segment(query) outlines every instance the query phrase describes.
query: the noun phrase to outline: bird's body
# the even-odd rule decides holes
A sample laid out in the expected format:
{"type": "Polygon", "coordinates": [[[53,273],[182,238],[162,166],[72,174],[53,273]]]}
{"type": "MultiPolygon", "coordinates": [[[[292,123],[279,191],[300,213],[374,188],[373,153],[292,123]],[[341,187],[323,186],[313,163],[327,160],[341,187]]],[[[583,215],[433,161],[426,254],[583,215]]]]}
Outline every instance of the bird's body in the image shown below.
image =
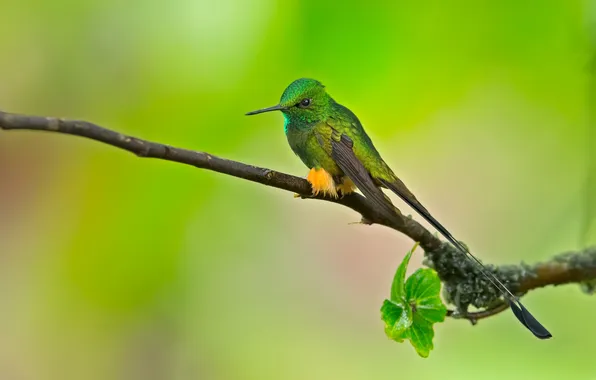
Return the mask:
{"type": "MultiPolygon", "coordinates": [[[[345,134],[358,141],[359,137],[363,137],[370,142],[370,147],[367,151],[361,150],[359,159],[370,164],[370,168],[374,170],[370,156],[380,157],[365,133],[355,115],[337,103],[331,101],[328,114],[324,116],[324,120],[319,120],[311,122],[304,122],[297,120],[286,119],[285,130],[288,142],[291,148],[307,167],[312,169],[307,177],[313,186],[314,193],[322,192],[334,196],[338,195],[338,187],[345,182],[345,173],[337,164],[332,156],[331,140],[340,133],[345,134]]],[[[344,194],[351,192],[352,188],[343,188],[339,190],[344,194]]]]}
{"type": "MultiPolygon", "coordinates": [[[[335,197],[341,194],[347,194],[354,190],[352,182],[333,157],[333,142],[339,142],[342,135],[348,137],[353,143],[353,150],[356,157],[373,179],[376,185],[381,186],[383,181],[396,182],[397,177],[383,160],[355,114],[347,108],[334,101],[326,92],[320,101],[325,103],[323,108],[313,117],[306,115],[289,113],[285,115],[285,123],[284,128],[289,145],[294,152],[311,171],[307,178],[313,187],[315,193],[322,192],[335,197]]],[[[321,85],[313,82],[295,82],[297,86],[321,85]]]]}
{"type": "Polygon", "coordinates": [[[284,127],[289,145],[294,152],[310,170],[307,180],[311,183],[314,195],[321,193],[334,197],[350,193],[357,187],[374,206],[387,218],[393,218],[398,211],[379,187],[385,187],[391,190],[417,212],[468,258],[480,266],[482,272],[496,288],[500,290],[510,304],[517,318],[539,338],[550,338],[550,334],[529,312],[498,278],[486,270],[479,260],[474,257],[464,245],[453,237],[450,232],[441,225],[415,197],[384,161],[354,113],[331,98],[321,83],[312,79],[298,79],[288,86],[284,92],[278,105],[248,113],[248,115],[277,110],[284,114],[285,122],[284,127]]]}
{"type": "Polygon", "coordinates": [[[347,108],[330,99],[330,103],[328,107],[328,112],[323,119],[308,123],[304,123],[300,120],[286,119],[285,130],[289,145],[293,150],[309,168],[322,168],[334,177],[342,177],[344,173],[331,156],[332,148],[330,143],[333,138],[343,134],[347,136],[354,142],[355,154],[373,176],[378,175],[388,175],[388,168],[366,133],[357,117],[347,108]]]}

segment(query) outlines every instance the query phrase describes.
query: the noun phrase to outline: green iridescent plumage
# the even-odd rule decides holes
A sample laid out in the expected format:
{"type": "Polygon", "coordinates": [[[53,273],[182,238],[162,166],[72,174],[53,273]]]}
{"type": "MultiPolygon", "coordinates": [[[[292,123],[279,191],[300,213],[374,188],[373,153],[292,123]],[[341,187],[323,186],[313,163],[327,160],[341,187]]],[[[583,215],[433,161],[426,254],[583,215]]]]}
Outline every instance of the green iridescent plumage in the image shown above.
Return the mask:
{"type": "MultiPolygon", "coordinates": [[[[387,218],[394,218],[396,210],[389,199],[385,196],[380,187],[386,187],[395,193],[435,228],[463,254],[479,266],[483,274],[502,294],[521,323],[541,339],[550,338],[551,334],[539,323],[519,301],[517,297],[491,272],[487,270],[475,256],[429,213],[383,160],[357,118],[350,110],[334,101],[327,93],[324,86],[316,80],[303,78],[295,81],[286,88],[278,105],[247,113],[249,115],[278,110],[283,113],[285,120],[284,127],[289,144],[292,149],[311,170],[323,169],[322,173],[327,179],[323,182],[326,188],[331,182],[331,195],[336,195],[335,186],[349,178],[373,205],[387,218]]],[[[320,185],[309,175],[309,179],[315,192],[320,185]]]]}
{"type": "Polygon", "coordinates": [[[290,146],[293,150],[309,168],[322,168],[334,176],[340,177],[345,174],[332,157],[332,151],[331,140],[339,138],[340,134],[346,134],[353,142],[356,156],[373,176],[391,181],[397,178],[385,163],[364,130],[359,120],[350,110],[334,101],[327,93],[321,83],[312,79],[299,79],[294,82],[284,91],[278,107],[284,115],[285,121],[284,129],[290,146]],[[304,99],[310,99],[310,104],[305,107],[299,107],[300,102],[304,99]]]}
{"type": "Polygon", "coordinates": [[[350,110],[334,101],[326,92],[323,86],[318,81],[307,79],[301,79],[291,84],[282,96],[280,104],[289,108],[283,111],[286,120],[285,127],[287,137],[291,148],[309,168],[322,168],[334,176],[339,176],[344,174],[332,158],[331,140],[340,136],[334,132],[347,135],[354,143],[355,152],[357,157],[374,177],[381,177],[387,180],[392,180],[395,176],[383,161],[358,119],[350,110]],[[298,103],[305,97],[310,100],[310,105],[304,108],[291,106],[298,103]]]}

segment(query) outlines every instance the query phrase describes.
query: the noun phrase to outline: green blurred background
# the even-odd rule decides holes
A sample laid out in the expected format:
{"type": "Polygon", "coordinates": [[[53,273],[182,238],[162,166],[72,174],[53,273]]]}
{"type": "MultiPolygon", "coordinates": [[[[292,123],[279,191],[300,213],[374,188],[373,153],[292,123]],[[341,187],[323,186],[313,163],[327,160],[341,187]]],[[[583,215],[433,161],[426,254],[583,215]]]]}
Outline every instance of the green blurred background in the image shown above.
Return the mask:
{"type": "MultiPolygon", "coordinates": [[[[590,35],[596,16],[594,1],[388,1],[374,5],[358,0],[331,3],[322,1],[172,0],[168,2],[97,0],[1,0],[0,106],[4,111],[88,120],[129,134],[300,175],[307,171],[287,146],[279,113],[246,118],[244,112],[275,104],[290,81],[305,76],[321,79],[333,97],[356,112],[385,159],[434,214],[485,261],[496,263],[536,262],[596,241],[596,225],[586,239],[581,237],[588,203],[585,188],[589,170],[588,63],[593,52],[590,35]]],[[[19,132],[0,134],[0,380],[59,379],[391,379],[400,378],[523,379],[596,378],[594,359],[596,303],[573,285],[532,292],[525,303],[556,336],[550,341],[535,340],[508,312],[472,326],[463,321],[450,320],[436,326],[435,349],[428,360],[420,359],[409,344],[396,344],[385,337],[379,311],[397,265],[414,242],[402,235],[380,226],[348,225],[359,217],[348,209],[326,203],[293,199],[290,193],[173,163],[145,160],[96,142],[59,135],[19,132]]],[[[410,271],[421,264],[420,254],[412,260],[410,271]]]]}

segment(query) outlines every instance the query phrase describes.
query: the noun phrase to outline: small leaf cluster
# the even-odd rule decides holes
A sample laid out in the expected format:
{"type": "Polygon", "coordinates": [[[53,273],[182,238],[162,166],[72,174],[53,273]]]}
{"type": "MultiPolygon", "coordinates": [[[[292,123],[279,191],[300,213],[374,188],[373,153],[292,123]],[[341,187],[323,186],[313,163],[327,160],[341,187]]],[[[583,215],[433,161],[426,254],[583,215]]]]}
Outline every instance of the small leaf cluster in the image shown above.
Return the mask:
{"type": "Polygon", "coordinates": [[[416,244],[406,255],[396,272],[392,284],[390,298],[385,300],[381,308],[381,317],[385,324],[385,333],[391,339],[401,343],[407,338],[421,357],[427,357],[433,348],[433,340],[434,334],[433,325],[438,322],[444,322],[447,310],[440,297],[441,282],[437,274],[433,269],[427,268],[418,269],[406,281],[406,272],[409,261],[418,244],[416,244]]]}

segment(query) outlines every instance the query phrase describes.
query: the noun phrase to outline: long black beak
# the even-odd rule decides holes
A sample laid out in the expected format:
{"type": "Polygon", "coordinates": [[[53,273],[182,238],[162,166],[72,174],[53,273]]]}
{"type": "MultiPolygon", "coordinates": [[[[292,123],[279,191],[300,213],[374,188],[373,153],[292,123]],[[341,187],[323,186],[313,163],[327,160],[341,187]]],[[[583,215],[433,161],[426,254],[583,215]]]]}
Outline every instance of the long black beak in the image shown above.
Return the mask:
{"type": "Polygon", "coordinates": [[[252,115],[268,112],[272,111],[283,110],[287,108],[280,105],[276,105],[274,106],[257,110],[246,113],[247,116],[252,115]]]}

